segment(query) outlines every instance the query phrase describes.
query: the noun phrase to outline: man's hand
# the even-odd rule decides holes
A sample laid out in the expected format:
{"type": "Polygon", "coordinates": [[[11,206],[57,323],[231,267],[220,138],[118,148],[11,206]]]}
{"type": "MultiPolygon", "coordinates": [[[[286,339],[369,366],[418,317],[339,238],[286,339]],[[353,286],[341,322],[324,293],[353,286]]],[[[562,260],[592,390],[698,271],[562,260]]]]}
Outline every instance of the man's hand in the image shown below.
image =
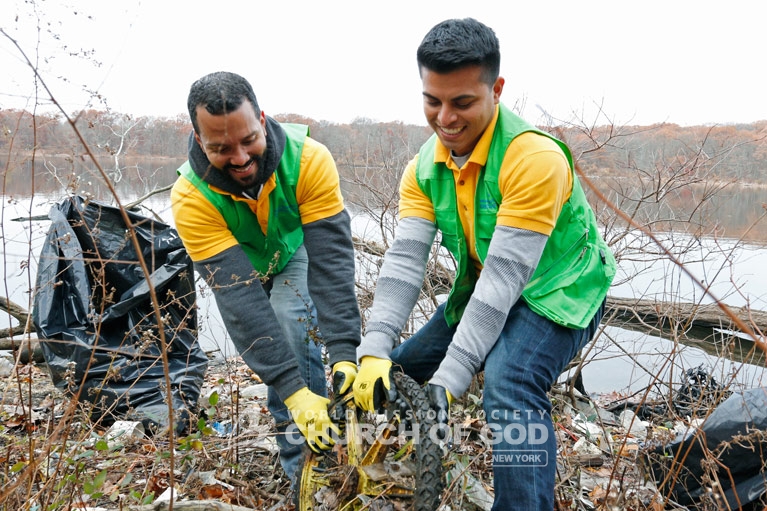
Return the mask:
{"type": "Polygon", "coordinates": [[[349,361],[341,361],[334,364],[332,369],[333,377],[333,388],[335,396],[342,396],[351,387],[357,375],[357,367],[356,363],[349,361]]]}
{"type": "Polygon", "coordinates": [[[429,383],[426,390],[432,409],[435,410],[438,424],[437,434],[439,439],[443,440],[447,437],[449,416],[449,407],[453,400],[452,396],[446,388],[439,385],[429,383]]]}
{"type": "Polygon", "coordinates": [[[354,398],[356,405],[364,410],[373,412],[381,410],[387,401],[394,401],[397,395],[396,390],[391,383],[390,375],[392,364],[391,360],[370,356],[364,356],[361,360],[359,371],[353,385],[354,398]]]}
{"type": "Polygon", "coordinates": [[[303,387],[283,401],[289,410],[296,425],[305,438],[309,447],[318,454],[322,450],[329,450],[335,442],[333,434],[339,435],[339,427],[331,421],[328,411],[329,400],[310,391],[307,387],[303,387]]]}

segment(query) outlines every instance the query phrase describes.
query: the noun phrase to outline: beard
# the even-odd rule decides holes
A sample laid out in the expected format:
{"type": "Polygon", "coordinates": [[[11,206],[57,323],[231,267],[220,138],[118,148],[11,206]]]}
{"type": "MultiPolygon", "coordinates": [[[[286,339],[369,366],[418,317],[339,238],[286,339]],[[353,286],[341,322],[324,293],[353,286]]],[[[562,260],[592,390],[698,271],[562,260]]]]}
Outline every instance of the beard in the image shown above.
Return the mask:
{"type": "Polygon", "coordinates": [[[265,159],[263,155],[253,155],[247,163],[241,166],[227,165],[221,170],[225,171],[236,183],[246,188],[249,188],[261,184],[260,181],[262,180],[261,176],[264,172],[265,167],[264,163],[265,159]],[[237,170],[249,167],[254,164],[256,165],[256,170],[249,174],[241,176],[237,174],[237,170]]]}

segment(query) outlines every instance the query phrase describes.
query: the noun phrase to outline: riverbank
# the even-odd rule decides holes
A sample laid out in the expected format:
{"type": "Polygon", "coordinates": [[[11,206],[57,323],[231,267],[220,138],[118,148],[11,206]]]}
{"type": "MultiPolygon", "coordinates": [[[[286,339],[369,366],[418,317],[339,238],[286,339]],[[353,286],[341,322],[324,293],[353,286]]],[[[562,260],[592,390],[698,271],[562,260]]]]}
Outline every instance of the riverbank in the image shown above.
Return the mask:
{"type": "MultiPolygon", "coordinates": [[[[43,366],[30,364],[16,366],[2,378],[3,484],[2,496],[4,502],[40,502],[62,500],[89,510],[150,510],[160,500],[168,498],[171,479],[170,448],[167,436],[109,438],[109,429],[89,424],[80,411],[53,385],[43,366]],[[28,471],[34,471],[40,475],[30,478],[28,471]]],[[[200,404],[205,413],[188,434],[175,438],[173,481],[177,501],[173,509],[185,510],[184,503],[214,502],[234,506],[208,509],[238,509],[284,511],[292,509],[289,484],[278,463],[274,425],[266,408],[264,384],[238,359],[212,358],[201,392],[200,404]]],[[[699,403],[695,415],[673,419],[674,412],[648,400],[650,396],[626,396],[616,392],[589,397],[562,385],[551,392],[559,451],[557,497],[559,509],[629,509],[642,510],[683,509],[664,499],[648,476],[645,454],[651,443],[668,442],[676,434],[701,422],[696,416],[705,413],[713,402],[699,403]]],[[[444,462],[448,481],[443,510],[487,510],[493,497],[490,448],[482,432],[486,427],[478,395],[469,392],[452,407],[452,425],[466,434],[445,453],[444,462]]],[[[475,392],[479,392],[481,381],[474,384],[475,392]]]]}

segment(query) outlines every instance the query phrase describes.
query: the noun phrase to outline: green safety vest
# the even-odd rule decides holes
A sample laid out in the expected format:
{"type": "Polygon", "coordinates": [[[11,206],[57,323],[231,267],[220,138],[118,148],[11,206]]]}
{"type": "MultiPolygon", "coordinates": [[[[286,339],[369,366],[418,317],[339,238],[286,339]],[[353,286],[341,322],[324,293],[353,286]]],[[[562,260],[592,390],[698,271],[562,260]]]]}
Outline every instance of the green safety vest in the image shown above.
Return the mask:
{"type": "Polygon", "coordinates": [[[309,132],[307,125],[281,124],[287,135],[286,145],[278,166],[275,171],[276,187],[269,195],[269,212],[266,235],[262,231],[256,215],[245,200],[236,200],[230,195],[216,192],[195,173],[187,160],[176,172],[191,182],[222,215],[232,233],[247,255],[254,268],[261,277],[271,276],[282,271],[297,249],[303,242],[303,233],[298,203],[296,197],[296,188],[300,171],[300,162],[304,141],[309,132]]]}
{"type": "MultiPolygon", "coordinates": [[[[555,141],[567,157],[572,175],[573,187],[570,197],[563,207],[533,275],[523,291],[522,298],[533,311],[565,327],[582,329],[588,325],[605,299],[616,270],[616,265],[613,255],[600,235],[595,216],[575,174],[571,153],[564,143],[526,122],[502,104],[491,144],[486,167],[480,170],[475,197],[475,249],[480,261],[484,263],[495,226],[501,198],[498,176],[506,151],[514,138],[522,133],[532,131],[548,137],[555,141]]],[[[436,224],[442,235],[441,242],[456,259],[456,275],[445,310],[445,320],[452,326],[458,323],[474,289],[478,276],[470,257],[458,210],[453,172],[443,163],[434,163],[436,134],[420,149],[416,177],[419,186],[434,205],[436,224]]]]}

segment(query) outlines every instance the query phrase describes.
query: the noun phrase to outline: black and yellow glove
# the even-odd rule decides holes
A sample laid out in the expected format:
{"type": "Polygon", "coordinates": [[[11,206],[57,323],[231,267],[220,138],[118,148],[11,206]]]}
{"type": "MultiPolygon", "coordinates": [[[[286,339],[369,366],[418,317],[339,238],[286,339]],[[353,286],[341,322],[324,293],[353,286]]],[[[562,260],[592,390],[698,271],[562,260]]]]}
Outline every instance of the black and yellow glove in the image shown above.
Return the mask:
{"type": "Polygon", "coordinates": [[[436,384],[428,383],[426,390],[432,409],[436,412],[436,417],[438,425],[437,434],[439,439],[443,440],[447,437],[449,417],[449,408],[454,398],[446,388],[436,384]]]}
{"type": "Polygon", "coordinates": [[[307,387],[304,387],[283,400],[299,430],[305,438],[309,447],[318,454],[321,450],[328,450],[334,445],[336,437],[340,434],[338,426],[331,421],[328,411],[330,400],[310,391],[307,387]]]}
{"type": "Polygon", "coordinates": [[[332,369],[333,377],[333,386],[334,394],[337,396],[343,395],[352,385],[358,373],[356,363],[349,361],[341,361],[334,364],[332,369]]]}
{"type": "Polygon", "coordinates": [[[381,411],[385,403],[389,401],[393,402],[398,395],[392,384],[390,375],[393,361],[372,356],[363,356],[360,362],[360,367],[353,385],[354,400],[357,406],[364,410],[374,412],[381,411]]]}

